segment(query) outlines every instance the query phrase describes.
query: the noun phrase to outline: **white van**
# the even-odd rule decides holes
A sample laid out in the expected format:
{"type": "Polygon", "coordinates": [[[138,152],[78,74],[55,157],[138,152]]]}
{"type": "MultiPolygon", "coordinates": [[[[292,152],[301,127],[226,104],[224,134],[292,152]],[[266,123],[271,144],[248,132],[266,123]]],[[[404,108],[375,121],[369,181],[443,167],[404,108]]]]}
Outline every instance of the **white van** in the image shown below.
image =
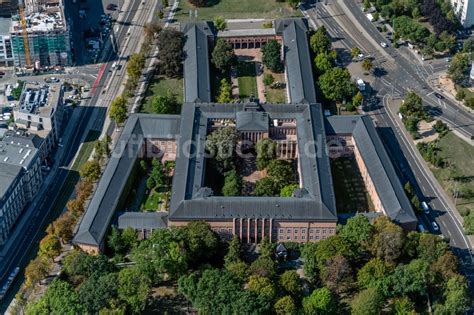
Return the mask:
{"type": "Polygon", "coordinates": [[[430,208],[428,204],[424,201],[421,204],[421,205],[423,209],[425,214],[429,214],[430,212],[430,208]]]}

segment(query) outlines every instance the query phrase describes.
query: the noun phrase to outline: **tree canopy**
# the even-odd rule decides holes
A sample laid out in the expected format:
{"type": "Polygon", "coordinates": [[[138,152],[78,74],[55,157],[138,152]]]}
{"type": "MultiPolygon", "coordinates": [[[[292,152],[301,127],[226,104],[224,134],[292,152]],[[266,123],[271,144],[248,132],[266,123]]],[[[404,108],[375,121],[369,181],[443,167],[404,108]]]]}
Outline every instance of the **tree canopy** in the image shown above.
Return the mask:
{"type": "Polygon", "coordinates": [[[357,92],[357,89],[354,82],[352,82],[350,74],[348,70],[342,68],[336,67],[330,69],[319,77],[319,86],[322,92],[327,99],[332,101],[341,102],[345,100],[351,99],[353,95],[357,92]]]}
{"type": "Polygon", "coordinates": [[[112,102],[110,106],[109,115],[109,117],[119,125],[123,124],[125,121],[127,117],[128,113],[127,103],[126,99],[121,96],[117,96],[112,102]]]}
{"type": "Polygon", "coordinates": [[[281,45],[278,41],[274,40],[269,40],[266,44],[262,46],[261,51],[262,49],[262,60],[264,65],[269,69],[274,72],[283,72],[283,63],[281,59],[281,45]]]}
{"type": "Polygon", "coordinates": [[[222,71],[228,70],[235,62],[236,58],[232,46],[225,39],[219,38],[216,42],[215,46],[212,52],[212,62],[216,68],[222,71]]]}
{"type": "Polygon", "coordinates": [[[159,63],[158,67],[159,71],[169,77],[176,77],[181,76],[182,72],[183,48],[184,37],[182,32],[178,31],[173,28],[166,28],[160,32],[158,36],[158,57],[159,63]]]}

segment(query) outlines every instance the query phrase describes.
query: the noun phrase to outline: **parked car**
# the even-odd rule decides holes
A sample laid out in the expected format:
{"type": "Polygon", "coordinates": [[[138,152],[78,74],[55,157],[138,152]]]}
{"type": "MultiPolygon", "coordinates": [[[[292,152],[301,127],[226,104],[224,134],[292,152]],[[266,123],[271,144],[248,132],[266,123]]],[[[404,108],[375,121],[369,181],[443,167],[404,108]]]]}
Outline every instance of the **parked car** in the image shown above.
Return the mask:
{"type": "Polygon", "coordinates": [[[108,10],[115,11],[117,7],[117,5],[111,3],[107,5],[106,8],[108,10]]]}
{"type": "Polygon", "coordinates": [[[388,47],[387,43],[383,42],[380,43],[380,44],[383,48],[387,48],[388,47]]]}
{"type": "Polygon", "coordinates": [[[431,209],[430,208],[428,204],[424,201],[421,204],[421,205],[425,214],[429,214],[431,209]]]}
{"type": "Polygon", "coordinates": [[[433,94],[439,99],[444,99],[444,96],[439,93],[437,93],[437,92],[433,94]]]}
{"type": "Polygon", "coordinates": [[[439,227],[437,223],[433,221],[431,224],[432,224],[432,227],[434,231],[439,231],[439,227]]]}

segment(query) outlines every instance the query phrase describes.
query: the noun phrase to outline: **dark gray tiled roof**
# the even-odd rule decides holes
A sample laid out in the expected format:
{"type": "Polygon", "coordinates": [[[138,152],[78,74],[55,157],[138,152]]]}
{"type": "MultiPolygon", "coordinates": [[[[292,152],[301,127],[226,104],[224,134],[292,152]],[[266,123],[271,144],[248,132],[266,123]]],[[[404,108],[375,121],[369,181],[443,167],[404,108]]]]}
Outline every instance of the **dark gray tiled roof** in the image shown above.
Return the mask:
{"type": "Polygon", "coordinates": [[[93,195],[89,205],[83,217],[78,231],[74,239],[74,243],[100,246],[117,207],[121,196],[143,145],[145,138],[166,139],[173,139],[177,137],[179,128],[179,116],[175,115],[163,115],[135,114],[130,116],[112,153],[108,163],[93,195]]]}
{"type": "Polygon", "coordinates": [[[316,103],[316,94],[314,86],[314,80],[312,70],[312,64],[308,42],[308,30],[305,19],[286,19],[284,20],[276,20],[275,27],[278,33],[282,33],[283,37],[284,53],[285,65],[288,83],[287,82],[291,103],[316,103]]]}
{"type": "Polygon", "coordinates": [[[184,50],[184,95],[185,102],[211,102],[211,89],[209,63],[209,50],[208,39],[213,35],[210,24],[206,22],[193,22],[191,23],[186,23],[183,29],[185,39],[184,50]]]}
{"type": "Polygon", "coordinates": [[[243,217],[263,217],[284,218],[290,220],[318,220],[335,221],[337,217],[328,157],[327,157],[321,106],[317,104],[282,104],[274,105],[268,104],[262,105],[261,112],[267,113],[270,119],[296,119],[299,145],[299,160],[303,181],[303,186],[309,193],[301,198],[259,197],[221,197],[205,195],[201,192],[204,180],[203,176],[205,167],[204,151],[205,147],[204,143],[208,130],[209,119],[216,118],[226,118],[235,119],[247,106],[243,104],[184,104],[182,114],[181,126],[189,126],[189,128],[181,128],[179,150],[173,181],[173,186],[170,209],[170,220],[179,220],[202,219],[208,220],[243,217]]]}
{"type": "Polygon", "coordinates": [[[326,129],[328,134],[352,134],[354,140],[367,168],[369,174],[377,192],[380,197],[383,206],[387,213],[387,216],[394,221],[404,225],[416,226],[417,218],[406,195],[389,157],[369,116],[333,116],[326,118],[326,129]]]}
{"type": "Polygon", "coordinates": [[[268,114],[264,112],[254,111],[244,111],[240,112],[237,112],[236,117],[236,129],[239,131],[258,131],[267,132],[269,129],[269,121],[268,114]]]}
{"type": "Polygon", "coordinates": [[[138,230],[149,230],[163,228],[167,228],[167,220],[168,212],[123,212],[118,215],[118,229],[125,229],[129,227],[138,230]]]}

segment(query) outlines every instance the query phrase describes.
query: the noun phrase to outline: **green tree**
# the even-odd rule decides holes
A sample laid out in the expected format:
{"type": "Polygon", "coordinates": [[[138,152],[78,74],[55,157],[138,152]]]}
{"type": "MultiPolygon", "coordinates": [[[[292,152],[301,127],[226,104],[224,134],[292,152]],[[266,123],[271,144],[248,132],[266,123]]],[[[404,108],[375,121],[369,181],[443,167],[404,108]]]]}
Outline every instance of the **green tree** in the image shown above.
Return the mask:
{"type": "Polygon", "coordinates": [[[225,19],[221,16],[217,16],[214,20],[214,25],[215,25],[217,30],[222,31],[223,31],[227,28],[227,24],[225,19]]]}
{"type": "Polygon", "coordinates": [[[349,244],[341,237],[339,235],[335,235],[323,240],[319,241],[318,245],[316,248],[316,257],[317,261],[318,269],[322,271],[325,267],[328,260],[336,256],[352,256],[349,244]]]}
{"type": "Polygon", "coordinates": [[[354,58],[358,56],[361,52],[359,48],[357,47],[353,47],[351,50],[351,57],[354,58]]]}
{"type": "Polygon", "coordinates": [[[276,142],[268,138],[265,138],[258,141],[257,140],[256,147],[256,152],[257,156],[256,160],[257,168],[258,170],[262,170],[265,169],[272,160],[276,159],[276,152],[277,146],[276,142]]]}
{"type": "Polygon", "coordinates": [[[377,289],[373,288],[369,288],[362,291],[357,294],[354,298],[351,303],[351,314],[356,315],[379,315],[384,305],[384,299],[382,294],[377,289]]]}
{"type": "Polygon", "coordinates": [[[364,71],[369,72],[373,67],[372,61],[369,59],[364,59],[361,66],[364,71]]]}
{"type": "Polygon", "coordinates": [[[29,262],[25,269],[25,284],[27,287],[31,287],[47,276],[51,268],[51,267],[46,258],[41,256],[37,256],[37,257],[29,262]]]}
{"type": "Polygon", "coordinates": [[[137,232],[134,228],[130,227],[126,227],[122,232],[121,235],[122,241],[125,247],[129,250],[137,246],[138,244],[138,236],[137,232]]]}
{"type": "Polygon", "coordinates": [[[234,235],[232,239],[229,243],[228,250],[226,255],[224,258],[225,265],[228,266],[229,264],[236,263],[241,261],[240,257],[241,251],[241,246],[240,241],[238,237],[234,235]]]}
{"type": "Polygon", "coordinates": [[[404,295],[415,294],[426,295],[427,293],[428,283],[430,280],[429,264],[427,262],[420,259],[416,259],[411,261],[408,265],[399,265],[391,276],[392,282],[392,289],[395,295],[404,295]]]}
{"type": "Polygon", "coordinates": [[[70,315],[81,314],[85,313],[84,306],[80,303],[78,295],[71,286],[70,284],[62,280],[56,279],[50,284],[41,298],[27,307],[26,314],[36,314],[40,310],[39,314],[45,314],[41,312],[46,311],[46,314],[59,314],[70,315]]]}
{"type": "Polygon", "coordinates": [[[353,106],[357,107],[361,106],[364,98],[363,97],[362,93],[359,90],[352,99],[352,102],[353,106]]]}
{"type": "Polygon", "coordinates": [[[331,69],[319,77],[319,85],[322,92],[327,99],[341,103],[342,101],[352,97],[355,93],[357,89],[355,85],[351,80],[351,76],[347,69],[344,69],[337,67],[331,69]]]}
{"type": "Polygon", "coordinates": [[[317,75],[321,75],[327,72],[331,69],[332,69],[334,65],[334,61],[331,57],[331,56],[326,53],[321,53],[317,54],[314,60],[315,67],[317,75]]]}
{"type": "Polygon", "coordinates": [[[308,242],[303,247],[301,253],[305,261],[304,268],[305,277],[311,282],[314,283],[319,280],[319,272],[317,258],[316,254],[318,245],[318,243],[308,242]]]}
{"type": "Polygon", "coordinates": [[[246,286],[248,290],[249,290],[257,294],[261,298],[266,301],[270,302],[274,300],[276,296],[276,290],[274,285],[271,280],[263,276],[251,275],[246,286]]]}
{"type": "Polygon", "coordinates": [[[233,168],[233,159],[237,142],[239,136],[235,128],[227,127],[223,127],[215,130],[207,136],[206,143],[206,149],[214,158],[218,164],[219,170],[222,171],[228,170],[233,168]]]}
{"type": "Polygon", "coordinates": [[[407,297],[403,297],[399,298],[396,298],[393,303],[393,314],[398,315],[413,315],[417,314],[415,310],[414,303],[407,297]]]}
{"type": "Polygon", "coordinates": [[[275,263],[272,259],[268,257],[261,256],[255,260],[251,265],[250,268],[250,272],[251,274],[260,276],[265,277],[270,279],[274,277],[276,273],[276,267],[275,263]]]}
{"type": "Polygon", "coordinates": [[[190,263],[195,264],[208,261],[217,254],[218,249],[220,245],[220,241],[219,237],[211,228],[209,224],[203,221],[193,221],[180,229],[184,237],[184,243],[189,253],[189,257],[190,263]]]}
{"type": "Polygon", "coordinates": [[[256,196],[273,196],[277,193],[277,188],[273,179],[269,177],[265,177],[257,181],[256,184],[255,190],[254,192],[256,196]]]}
{"type": "Polygon", "coordinates": [[[342,256],[338,255],[328,259],[324,267],[321,272],[321,279],[326,287],[339,294],[347,291],[351,287],[353,282],[352,275],[352,269],[349,264],[348,260],[342,256]]]}
{"type": "Polygon", "coordinates": [[[53,259],[58,256],[61,252],[62,247],[60,242],[58,238],[54,235],[47,235],[40,241],[39,248],[39,255],[45,257],[55,260],[53,259]]]}
{"type": "Polygon", "coordinates": [[[371,248],[371,252],[377,257],[384,259],[387,263],[394,263],[396,259],[398,259],[402,253],[403,246],[404,242],[404,235],[403,231],[401,227],[393,223],[387,218],[387,217],[383,216],[378,218],[374,221],[375,234],[372,240],[371,248]]]}
{"type": "Polygon", "coordinates": [[[323,26],[318,28],[314,34],[310,37],[310,46],[313,52],[317,55],[322,53],[324,54],[328,53],[331,48],[331,40],[328,33],[327,32],[326,28],[323,26]]]}
{"type": "Polygon", "coordinates": [[[100,177],[101,171],[99,162],[95,160],[89,160],[84,163],[81,168],[79,172],[81,178],[88,181],[93,182],[97,181],[100,177]]]}
{"type": "Polygon", "coordinates": [[[220,103],[228,103],[232,102],[232,95],[231,86],[229,82],[225,79],[222,79],[220,82],[219,97],[218,95],[217,102],[220,103]]]}
{"type": "Polygon", "coordinates": [[[117,96],[112,102],[110,106],[109,115],[110,119],[114,121],[119,125],[123,124],[124,123],[126,119],[128,114],[127,103],[126,99],[121,96],[117,96]]]}
{"type": "Polygon", "coordinates": [[[384,261],[379,258],[372,258],[358,271],[357,276],[357,282],[359,286],[364,289],[370,288],[374,288],[379,289],[383,292],[386,292],[388,284],[387,279],[389,275],[389,269],[384,262],[384,261]]]}
{"type": "Polygon", "coordinates": [[[301,280],[298,274],[295,270],[288,270],[283,273],[280,277],[279,283],[281,287],[285,290],[285,292],[294,297],[298,297],[301,291],[301,280]]]}
{"type": "Polygon", "coordinates": [[[123,243],[120,231],[118,229],[115,225],[112,225],[107,241],[108,246],[112,249],[115,254],[122,254],[125,248],[125,246],[123,243]]]}
{"type": "Polygon", "coordinates": [[[351,246],[351,250],[355,253],[361,253],[366,250],[369,246],[371,240],[374,233],[374,229],[367,218],[367,217],[361,214],[356,214],[355,216],[349,219],[345,225],[338,225],[338,234],[345,242],[351,246]]]}
{"type": "Polygon", "coordinates": [[[72,230],[75,223],[75,219],[73,217],[69,212],[66,212],[57,219],[52,224],[54,228],[54,235],[60,239],[63,244],[67,243],[71,241],[73,236],[73,232],[72,230]]]}
{"type": "Polygon", "coordinates": [[[275,311],[277,315],[296,315],[297,313],[297,308],[291,296],[284,296],[277,301],[274,306],[275,311]]]}
{"type": "Polygon", "coordinates": [[[330,290],[324,287],[322,288],[316,289],[312,292],[310,296],[304,298],[302,303],[304,312],[306,314],[316,315],[335,314],[337,313],[337,303],[330,290]]]}
{"type": "Polygon", "coordinates": [[[136,82],[137,82],[141,75],[143,69],[145,65],[145,55],[142,53],[133,53],[129,58],[127,65],[127,73],[132,80],[136,82]]]}
{"type": "Polygon", "coordinates": [[[100,275],[93,274],[90,278],[86,279],[80,286],[78,291],[80,303],[85,307],[90,314],[97,314],[101,309],[109,306],[111,300],[117,297],[117,273],[111,273],[110,274],[100,275]]]}
{"type": "Polygon", "coordinates": [[[146,305],[146,301],[151,287],[151,282],[149,278],[145,275],[141,273],[139,269],[134,267],[131,267],[120,270],[118,277],[118,295],[120,299],[126,302],[130,309],[134,313],[141,313],[144,309],[146,305]]]}
{"type": "Polygon", "coordinates": [[[448,244],[443,240],[436,235],[431,234],[427,233],[422,233],[419,239],[417,251],[420,258],[430,263],[434,262],[448,251],[448,244]]]}
{"type": "Polygon", "coordinates": [[[466,310],[470,304],[470,297],[467,283],[465,278],[459,275],[458,275],[448,280],[446,288],[444,293],[445,301],[444,305],[441,305],[435,309],[435,314],[464,314],[466,310]]]}
{"type": "Polygon", "coordinates": [[[267,171],[268,175],[272,178],[275,184],[278,191],[285,186],[289,184],[294,181],[294,174],[291,162],[284,160],[273,160],[268,164],[267,171]]]}
{"type": "Polygon", "coordinates": [[[299,185],[297,184],[290,184],[281,188],[280,193],[280,197],[292,197],[293,194],[295,190],[299,188],[299,185]]]}
{"type": "Polygon", "coordinates": [[[212,52],[212,61],[215,67],[223,72],[231,67],[235,62],[235,56],[234,51],[232,47],[228,42],[221,38],[218,38],[215,46],[212,52]]]}
{"type": "Polygon", "coordinates": [[[162,28],[158,22],[152,21],[154,22],[146,23],[144,25],[144,29],[145,37],[150,40],[151,40],[156,37],[156,36],[162,29],[162,28]]]}
{"type": "Polygon", "coordinates": [[[179,114],[180,112],[181,107],[178,101],[177,100],[177,96],[169,90],[168,89],[168,94],[165,96],[157,96],[153,97],[152,102],[152,107],[155,113],[160,114],[179,114]]]}
{"type": "Polygon", "coordinates": [[[178,31],[173,28],[165,28],[159,33],[157,41],[158,51],[158,57],[159,63],[158,68],[162,74],[164,74],[169,77],[177,77],[181,75],[182,71],[183,50],[184,36],[182,32],[178,31]]]}
{"type": "Polygon", "coordinates": [[[274,40],[270,40],[261,48],[262,52],[262,60],[264,65],[269,69],[274,72],[283,72],[283,64],[281,58],[281,45],[278,41],[274,40]]]}
{"type": "Polygon", "coordinates": [[[457,53],[453,58],[448,68],[448,74],[455,84],[462,85],[465,83],[468,78],[469,73],[470,63],[468,54],[457,53]]]}
{"type": "Polygon", "coordinates": [[[424,116],[423,110],[422,101],[421,97],[419,96],[414,92],[409,92],[405,97],[403,102],[400,108],[400,112],[403,116],[404,118],[413,117],[420,119],[424,116]]]}
{"type": "Polygon", "coordinates": [[[264,75],[263,82],[265,86],[271,86],[274,82],[274,78],[272,74],[268,73],[267,73],[265,74],[264,75]]]}
{"type": "Polygon", "coordinates": [[[236,279],[242,282],[245,282],[248,277],[249,273],[249,267],[245,262],[239,261],[237,262],[230,263],[225,265],[226,270],[236,279]]]}
{"type": "Polygon", "coordinates": [[[224,196],[240,196],[241,194],[242,186],[242,182],[241,178],[238,173],[234,170],[231,170],[227,172],[226,171],[224,181],[224,185],[222,189],[222,192],[224,196]]]}

